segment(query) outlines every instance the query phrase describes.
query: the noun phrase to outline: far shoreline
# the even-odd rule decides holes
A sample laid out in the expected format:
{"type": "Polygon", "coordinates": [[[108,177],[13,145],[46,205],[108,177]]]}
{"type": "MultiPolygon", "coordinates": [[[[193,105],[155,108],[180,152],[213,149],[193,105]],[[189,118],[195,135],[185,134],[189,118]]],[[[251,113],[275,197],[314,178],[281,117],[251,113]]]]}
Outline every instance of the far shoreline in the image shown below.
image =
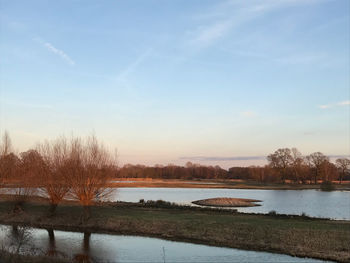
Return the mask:
{"type": "MultiPolygon", "coordinates": [[[[110,183],[109,184],[110,187],[119,188],[196,188],[219,189],[245,189],[268,190],[321,190],[320,184],[299,184],[287,183],[283,184],[271,183],[263,183],[251,181],[235,180],[209,180],[211,179],[203,180],[193,180],[171,179],[160,179],[138,178],[117,178],[110,183]]],[[[331,191],[350,191],[350,183],[346,183],[340,184],[333,183],[334,189],[331,191]]]]}

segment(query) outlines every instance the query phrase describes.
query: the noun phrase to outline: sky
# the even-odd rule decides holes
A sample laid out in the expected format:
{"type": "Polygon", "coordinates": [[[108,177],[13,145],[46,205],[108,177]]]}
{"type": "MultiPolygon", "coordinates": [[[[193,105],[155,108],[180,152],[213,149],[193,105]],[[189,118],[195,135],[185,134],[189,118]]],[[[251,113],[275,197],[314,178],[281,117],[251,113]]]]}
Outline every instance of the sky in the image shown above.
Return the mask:
{"type": "Polygon", "coordinates": [[[350,155],[350,59],[349,48],[350,0],[146,0],[116,1],[64,0],[60,1],[38,0],[0,0],[0,132],[8,131],[17,150],[23,151],[46,139],[54,139],[61,135],[86,136],[94,134],[110,148],[117,148],[120,164],[184,164],[189,161],[206,165],[219,165],[225,168],[265,163],[264,157],[279,148],[296,147],[305,155],[318,151],[328,155],[350,155]]]}

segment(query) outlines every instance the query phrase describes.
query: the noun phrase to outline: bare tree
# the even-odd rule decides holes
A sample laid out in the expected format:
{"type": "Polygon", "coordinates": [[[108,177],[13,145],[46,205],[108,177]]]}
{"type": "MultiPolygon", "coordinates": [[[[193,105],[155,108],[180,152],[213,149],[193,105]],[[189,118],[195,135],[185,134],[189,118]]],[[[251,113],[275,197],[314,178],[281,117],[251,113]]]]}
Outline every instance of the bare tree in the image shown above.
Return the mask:
{"type": "Polygon", "coordinates": [[[262,183],[265,182],[265,169],[264,167],[254,166],[249,166],[249,171],[250,175],[253,179],[262,183]]]}
{"type": "Polygon", "coordinates": [[[68,167],[70,160],[69,149],[67,141],[64,137],[62,137],[52,142],[46,142],[42,144],[37,145],[38,152],[40,152],[44,162],[43,167],[43,173],[40,173],[40,180],[42,183],[41,188],[48,197],[50,202],[50,214],[53,216],[59,203],[61,202],[68,192],[70,188],[67,178],[69,176],[68,171],[68,167]]]}
{"type": "Polygon", "coordinates": [[[301,153],[299,152],[297,148],[292,148],[291,151],[291,166],[293,174],[293,178],[296,182],[303,181],[304,179],[302,176],[302,175],[304,168],[304,160],[301,153]]]}
{"type": "Polygon", "coordinates": [[[79,201],[84,209],[84,218],[86,219],[90,217],[90,207],[95,201],[99,201],[108,197],[111,193],[111,188],[108,188],[108,183],[113,177],[116,165],[116,160],[112,154],[101,144],[97,140],[95,136],[91,136],[84,141],[78,138],[72,140],[70,144],[70,157],[67,169],[68,173],[67,180],[71,188],[70,193],[72,198],[79,201]]]}
{"type": "Polygon", "coordinates": [[[339,170],[339,183],[341,184],[344,177],[349,171],[350,169],[350,160],[346,158],[340,158],[336,160],[336,165],[339,170]]]}
{"type": "Polygon", "coordinates": [[[42,162],[41,156],[34,150],[29,150],[26,152],[22,152],[16,166],[16,171],[12,177],[11,180],[13,187],[11,190],[11,195],[12,193],[15,203],[14,212],[22,210],[24,204],[30,196],[34,196],[36,192],[37,182],[37,174],[41,172],[42,162]]]}
{"type": "MultiPolygon", "coordinates": [[[[19,255],[22,249],[26,246],[31,246],[32,240],[32,232],[30,228],[25,226],[24,227],[20,227],[15,225],[12,226],[12,231],[8,232],[7,238],[10,240],[8,249],[15,257],[19,255]]],[[[30,248],[34,249],[34,246],[30,248]]]]}
{"type": "Polygon", "coordinates": [[[324,160],[321,165],[320,169],[322,177],[323,182],[331,182],[336,178],[338,177],[338,171],[335,165],[327,160],[324,160]]]}
{"type": "Polygon", "coordinates": [[[280,174],[282,182],[283,182],[284,184],[287,173],[289,166],[292,164],[293,160],[291,153],[291,150],[288,148],[282,148],[277,150],[272,154],[268,155],[267,158],[270,164],[270,166],[278,170],[280,174]]]}
{"type": "Polygon", "coordinates": [[[312,167],[314,174],[314,183],[317,184],[317,180],[321,173],[321,169],[323,164],[325,161],[329,162],[329,158],[320,152],[315,152],[306,157],[306,159],[311,169],[312,167]]]}
{"type": "Polygon", "coordinates": [[[29,179],[26,175],[26,169],[24,169],[24,164],[27,164],[26,159],[20,158],[16,155],[13,151],[11,140],[7,132],[5,132],[2,138],[0,149],[0,190],[4,191],[4,186],[7,185],[7,193],[11,193],[15,205],[13,211],[22,210],[22,206],[25,201],[29,195],[31,195],[33,188],[30,187],[29,183],[30,183],[29,179]]]}
{"type": "Polygon", "coordinates": [[[1,189],[4,185],[6,181],[14,172],[14,163],[15,157],[13,153],[11,156],[12,150],[12,145],[11,140],[7,131],[3,134],[0,146],[0,187],[1,189]]]}
{"type": "Polygon", "coordinates": [[[3,135],[1,144],[0,145],[0,156],[4,156],[12,152],[13,152],[12,145],[12,143],[9,135],[7,131],[5,131],[3,135]]]}
{"type": "Polygon", "coordinates": [[[0,156],[0,187],[4,187],[6,183],[7,186],[9,182],[13,183],[17,183],[15,181],[18,174],[18,172],[20,165],[20,160],[16,154],[12,153],[8,153],[0,156]]]}

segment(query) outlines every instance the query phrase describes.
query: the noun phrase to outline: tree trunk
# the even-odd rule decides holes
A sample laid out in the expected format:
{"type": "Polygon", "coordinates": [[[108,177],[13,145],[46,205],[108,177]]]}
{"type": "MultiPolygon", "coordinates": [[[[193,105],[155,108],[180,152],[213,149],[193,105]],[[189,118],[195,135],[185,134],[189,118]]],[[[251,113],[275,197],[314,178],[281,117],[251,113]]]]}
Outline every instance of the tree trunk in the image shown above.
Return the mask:
{"type": "Polygon", "coordinates": [[[18,226],[16,225],[12,225],[12,233],[14,236],[18,236],[18,226]]]}
{"type": "Polygon", "coordinates": [[[53,229],[47,229],[47,230],[49,237],[50,242],[54,240],[55,238],[53,229]]]}
{"type": "Polygon", "coordinates": [[[317,180],[318,174],[317,168],[316,168],[314,180],[314,183],[317,184],[317,180]]]}
{"type": "Polygon", "coordinates": [[[88,220],[89,219],[91,215],[90,206],[87,205],[83,207],[84,209],[84,220],[88,220]]]}
{"type": "Polygon", "coordinates": [[[14,206],[13,211],[15,213],[17,213],[23,211],[23,202],[21,201],[17,201],[14,206]]]}
{"type": "Polygon", "coordinates": [[[47,229],[49,237],[49,244],[48,248],[47,255],[52,256],[56,256],[57,252],[56,251],[55,241],[54,230],[52,229],[47,229]]]}
{"type": "Polygon", "coordinates": [[[58,204],[52,203],[50,203],[49,214],[50,216],[54,216],[56,212],[56,207],[57,209],[58,204]]]}

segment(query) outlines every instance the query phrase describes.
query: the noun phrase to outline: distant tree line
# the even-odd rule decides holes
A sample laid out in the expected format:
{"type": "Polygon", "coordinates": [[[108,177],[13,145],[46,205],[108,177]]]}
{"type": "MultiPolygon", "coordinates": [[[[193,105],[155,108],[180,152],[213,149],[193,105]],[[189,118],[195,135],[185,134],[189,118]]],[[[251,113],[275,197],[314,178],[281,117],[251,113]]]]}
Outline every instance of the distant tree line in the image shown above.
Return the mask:
{"type": "Polygon", "coordinates": [[[223,169],[219,166],[206,166],[198,164],[194,164],[190,162],[187,162],[186,166],[178,166],[173,164],[163,165],[156,165],[152,167],[143,165],[137,165],[127,164],[120,168],[118,172],[118,178],[141,178],[164,179],[182,179],[186,180],[201,179],[226,179],[228,174],[227,170],[223,169]]]}
{"type": "Polygon", "coordinates": [[[300,184],[313,183],[317,183],[320,181],[333,181],[337,180],[340,184],[344,180],[350,180],[350,160],[346,158],[338,158],[335,163],[330,162],[329,158],[318,151],[307,156],[303,156],[296,148],[284,148],[277,150],[273,153],[267,156],[268,164],[264,166],[236,167],[232,167],[227,170],[223,169],[219,166],[206,166],[189,162],[185,166],[179,166],[171,164],[165,166],[161,165],[157,165],[153,167],[142,165],[134,165],[128,164],[119,169],[118,174],[118,178],[141,178],[164,179],[182,179],[186,180],[201,179],[235,179],[250,180],[265,183],[283,183],[288,182],[300,184]]]}
{"type": "Polygon", "coordinates": [[[346,158],[340,158],[336,159],[335,163],[330,162],[330,158],[320,152],[316,152],[306,156],[304,156],[295,148],[282,148],[267,156],[268,164],[262,167],[258,166],[252,166],[244,168],[238,167],[233,167],[229,169],[232,179],[248,179],[264,183],[271,182],[283,183],[287,182],[299,184],[316,184],[320,182],[337,181],[341,184],[343,180],[350,180],[350,160],[346,158]]]}

